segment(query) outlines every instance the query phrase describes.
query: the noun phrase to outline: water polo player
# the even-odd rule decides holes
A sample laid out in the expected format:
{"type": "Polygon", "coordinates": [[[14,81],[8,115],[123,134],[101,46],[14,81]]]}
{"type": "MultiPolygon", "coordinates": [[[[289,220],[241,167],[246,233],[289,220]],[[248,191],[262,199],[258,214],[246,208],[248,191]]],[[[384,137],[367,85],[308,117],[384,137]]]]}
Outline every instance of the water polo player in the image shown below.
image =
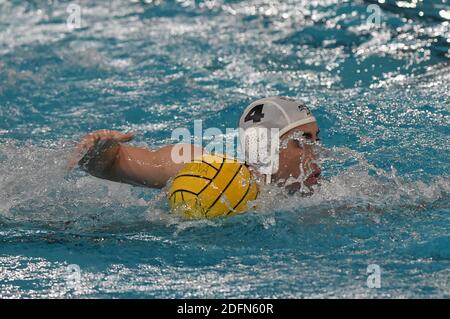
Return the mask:
{"type": "MultiPolygon", "coordinates": [[[[203,149],[194,145],[182,145],[181,152],[185,149],[186,155],[182,162],[173,160],[173,152],[176,145],[168,145],[156,150],[134,147],[123,143],[131,141],[134,137],[133,133],[123,134],[117,131],[101,130],[86,135],[78,145],[74,155],[67,166],[72,169],[77,165],[94,176],[112,181],[153,188],[162,188],[181,171],[185,171],[188,163],[198,161],[198,165],[191,168],[189,174],[183,173],[184,185],[189,184],[188,176],[195,176],[205,181],[205,186],[200,187],[202,191],[222,177],[220,171],[223,165],[215,167],[206,160],[198,159],[198,154],[203,154],[203,149]],[[213,172],[211,176],[202,176],[197,172],[192,173],[192,168],[203,170],[199,165],[209,165],[213,172]]],[[[307,107],[301,102],[281,97],[271,97],[254,101],[244,111],[238,124],[244,133],[256,128],[278,129],[280,148],[276,155],[278,160],[276,168],[264,174],[253,165],[247,162],[251,172],[251,178],[260,183],[266,182],[286,187],[290,191],[294,191],[304,187],[309,188],[317,183],[321,172],[320,168],[316,163],[316,155],[314,151],[314,145],[318,138],[319,130],[316,120],[307,107]]],[[[247,168],[241,167],[234,175],[230,173],[230,182],[224,181],[222,188],[210,205],[216,206],[223,202],[224,192],[230,187],[238,172],[242,174],[247,168]]],[[[244,198],[236,199],[237,203],[226,209],[227,215],[237,210],[232,207],[241,205],[244,198]]],[[[196,193],[183,189],[180,196],[197,195],[202,192],[196,193]]],[[[244,138],[245,134],[241,134],[241,145],[248,146],[249,140],[244,138]]],[[[250,184],[246,188],[247,193],[252,193],[250,184]]],[[[237,161],[232,159],[231,164],[237,161]]],[[[180,197],[180,201],[185,199],[180,197]]]]}

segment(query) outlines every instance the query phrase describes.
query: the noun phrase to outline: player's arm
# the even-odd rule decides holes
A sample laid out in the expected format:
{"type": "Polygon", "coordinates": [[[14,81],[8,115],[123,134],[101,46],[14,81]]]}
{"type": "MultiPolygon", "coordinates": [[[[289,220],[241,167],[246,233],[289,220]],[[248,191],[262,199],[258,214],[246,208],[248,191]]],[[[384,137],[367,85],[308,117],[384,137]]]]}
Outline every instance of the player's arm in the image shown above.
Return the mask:
{"type": "Polygon", "coordinates": [[[91,133],[85,136],[78,145],[68,165],[68,169],[72,169],[78,165],[84,170],[97,177],[113,181],[148,187],[159,188],[164,187],[168,180],[176,174],[184,165],[202,152],[201,148],[191,145],[169,145],[156,150],[152,150],[130,146],[122,143],[130,141],[135,137],[132,133],[123,134],[119,132],[104,130],[91,133]]]}

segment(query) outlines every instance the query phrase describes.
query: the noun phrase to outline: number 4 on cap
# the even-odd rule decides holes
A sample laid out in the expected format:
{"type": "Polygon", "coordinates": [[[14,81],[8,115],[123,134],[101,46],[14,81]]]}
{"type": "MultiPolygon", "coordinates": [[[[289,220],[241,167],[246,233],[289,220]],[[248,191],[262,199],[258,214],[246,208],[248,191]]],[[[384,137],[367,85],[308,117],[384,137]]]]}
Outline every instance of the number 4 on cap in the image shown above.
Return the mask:
{"type": "Polygon", "coordinates": [[[259,104],[252,108],[246,116],[244,120],[246,122],[253,120],[253,123],[260,122],[263,117],[264,119],[264,115],[262,112],[263,108],[263,104],[259,104]]]}

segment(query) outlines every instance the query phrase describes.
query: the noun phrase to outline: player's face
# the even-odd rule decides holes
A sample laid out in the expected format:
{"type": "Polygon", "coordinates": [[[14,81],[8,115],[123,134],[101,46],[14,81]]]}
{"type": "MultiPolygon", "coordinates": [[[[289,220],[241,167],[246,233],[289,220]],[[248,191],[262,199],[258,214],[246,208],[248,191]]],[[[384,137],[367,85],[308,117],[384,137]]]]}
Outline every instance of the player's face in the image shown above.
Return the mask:
{"type": "MultiPolygon", "coordinates": [[[[321,169],[317,163],[317,155],[315,151],[315,145],[319,140],[318,135],[320,131],[317,125],[317,123],[313,122],[295,128],[284,134],[280,139],[281,140],[279,162],[279,170],[274,176],[277,181],[281,182],[286,181],[290,176],[298,180],[300,176],[304,176],[303,181],[302,179],[304,185],[309,187],[318,183],[318,180],[321,173],[321,169]]],[[[297,183],[299,187],[300,180],[297,183]]]]}

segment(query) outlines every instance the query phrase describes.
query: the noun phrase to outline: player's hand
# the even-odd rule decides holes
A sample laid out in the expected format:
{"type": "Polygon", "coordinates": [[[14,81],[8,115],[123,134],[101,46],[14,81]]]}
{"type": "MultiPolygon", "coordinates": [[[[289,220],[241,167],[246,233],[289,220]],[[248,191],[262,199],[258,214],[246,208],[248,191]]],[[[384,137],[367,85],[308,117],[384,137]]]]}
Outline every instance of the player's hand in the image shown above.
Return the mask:
{"type": "Polygon", "coordinates": [[[90,133],[83,137],[79,144],[76,147],[68,163],[67,168],[69,171],[75,168],[78,164],[80,160],[96,146],[99,142],[104,141],[118,142],[119,143],[132,141],[134,137],[134,133],[129,132],[125,134],[117,131],[107,130],[101,130],[90,133]]]}

